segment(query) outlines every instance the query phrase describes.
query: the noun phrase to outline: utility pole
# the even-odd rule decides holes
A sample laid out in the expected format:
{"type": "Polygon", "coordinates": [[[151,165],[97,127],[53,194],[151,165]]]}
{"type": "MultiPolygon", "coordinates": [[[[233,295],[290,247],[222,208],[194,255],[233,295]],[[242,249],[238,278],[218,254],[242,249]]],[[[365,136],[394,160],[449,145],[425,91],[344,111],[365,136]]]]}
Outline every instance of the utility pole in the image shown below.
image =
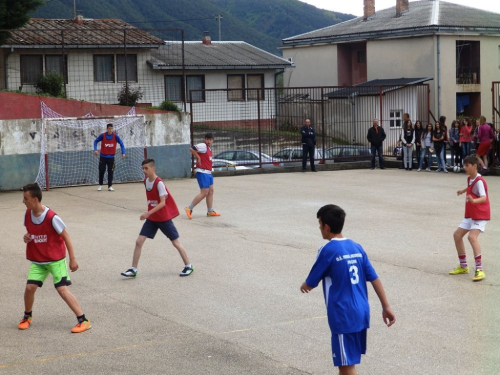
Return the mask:
{"type": "Polygon", "coordinates": [[[73,0],[74,6],[74,18],[75,20],[77,15],[76,6],[76,0],[73,0]]]}
{"type": "Polygon", "coordinates": [[[218,21],[219,35],[219,41],[221,41],[221,21],[223,17],[219,14],[216,14],[215,16],[215,20],[218,21]]]}

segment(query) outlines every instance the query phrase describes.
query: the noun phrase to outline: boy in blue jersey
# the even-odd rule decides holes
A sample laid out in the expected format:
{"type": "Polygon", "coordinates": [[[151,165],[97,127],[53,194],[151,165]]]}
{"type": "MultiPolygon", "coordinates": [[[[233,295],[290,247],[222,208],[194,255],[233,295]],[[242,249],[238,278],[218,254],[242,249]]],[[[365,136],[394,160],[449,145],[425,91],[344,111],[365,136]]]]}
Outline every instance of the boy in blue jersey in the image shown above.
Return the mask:
{"type": "Polygon", "coordinates": [[[362,354],[366,353],[366,340],[370,317],[366,282],[370,281],[382,305],[382,317],[388,327],[395,323],[395,316],[389,305],[383,286],[362,247],[353,241],[342,236],[342,231],[346,214],[338,205],[325,205],[318,211],[317,216],[321,233],[324,239],[330,241],[319,249],[317,258],[308,277],[300,288],[302,293],[307,293],[317,286],[323,280],[323,289],[327,310],[328,321],[332,334],[331,340],[334,366],[339,367],[339,375],[356,375],[355,365],[360,363],[362,354]]]}

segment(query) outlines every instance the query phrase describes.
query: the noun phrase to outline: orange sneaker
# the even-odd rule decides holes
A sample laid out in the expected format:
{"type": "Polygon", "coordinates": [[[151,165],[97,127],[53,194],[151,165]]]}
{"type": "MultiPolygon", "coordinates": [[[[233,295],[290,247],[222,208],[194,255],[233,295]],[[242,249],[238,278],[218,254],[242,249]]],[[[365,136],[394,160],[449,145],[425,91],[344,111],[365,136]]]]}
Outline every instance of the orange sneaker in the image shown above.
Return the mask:
{"type": "Polygon", "coordinates": [[[24,330],[28,329],[31,323],[32,319],[32,317],[28,316],[25,315],[19,324],[18,327],[20,330],[24,330]]]}
{"type": "Polygon", "coordinates": [[[214,212],[216,211],[210,211],[212,212],[207,212],[207,216],[220,216],[221,214],[214,212]]]}
{"type": "Polygon", "coordinates": [[[185,208],[186,215],[187,215],[189,219],[192,219],[192,210],[188,207],[185,208]]]}
{"type": "Polygon", "coordinates": [[[80,333],[90,329],[92,327],[91,324],[90,320],[86,320],[82,322],[80,322],[70,331],[73,333],[80,333]]]}

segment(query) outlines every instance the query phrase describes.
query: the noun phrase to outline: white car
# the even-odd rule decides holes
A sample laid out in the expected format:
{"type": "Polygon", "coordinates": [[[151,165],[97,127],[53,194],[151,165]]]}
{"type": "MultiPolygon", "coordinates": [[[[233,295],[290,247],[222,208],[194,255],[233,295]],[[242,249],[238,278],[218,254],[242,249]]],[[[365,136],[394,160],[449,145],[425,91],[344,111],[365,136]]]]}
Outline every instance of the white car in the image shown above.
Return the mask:
{"type": "Polygon", "coordinates": [[[236,170],[251,169],[245,166],[236,165],[235,163],[228,160],[220,159],[212,159],[212,171],[221,171],[236,170]]]}

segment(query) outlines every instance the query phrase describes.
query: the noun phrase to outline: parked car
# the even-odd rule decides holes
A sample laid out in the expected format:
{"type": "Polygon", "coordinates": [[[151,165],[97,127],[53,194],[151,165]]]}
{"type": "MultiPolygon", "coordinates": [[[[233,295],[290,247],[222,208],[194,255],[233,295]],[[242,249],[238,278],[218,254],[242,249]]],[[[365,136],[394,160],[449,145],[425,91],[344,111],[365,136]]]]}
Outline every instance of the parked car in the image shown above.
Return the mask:
{"type": "Polygon", "coordinates": [[[331,147],[326,150],[325,155],[326,163],[339,162],[365,161],[371,161],[371,149],[365,146],[347,145],[340,145],[331,147]]]}
{"type": "MultiPolygon", "coordinates": [[[[225,151],[218,154],[213,158],[218,159],[223,159],[231,162],[236,165],[242,165],[246,167],[253,168],[259,168],[259,153],[255,151],[241,150],[228,150],[230,151],[225,151]]],[[[268,155],[264,153],[261,153],[262,163],[269,163],[267,164],[263,164],[262,167],[266,168],[270,167],[274,167],[272,163],[272,158],[268,155]]]]}
{"type": "Polygon", "coordinates": [[[212,171],[223,171],[234,170],[251,169],[245,166],[239,166],[232,162],[227,160],[219,159],[212,159],[212,171]]]}
{"type": "MultiPolygon", "coordinates": [[[[275,166],[297,166],[302,165],[303,150],[302,147],[288,147],[276,152],[273,156],[273,161],[275,166]]],[[[315,163],[320,164],[322,163],[323,153],[323,148],[315,148],[315,153],[314,155],[315,163]]],[[[309,165],[309,159],[308,162],[309,165]]]]}

